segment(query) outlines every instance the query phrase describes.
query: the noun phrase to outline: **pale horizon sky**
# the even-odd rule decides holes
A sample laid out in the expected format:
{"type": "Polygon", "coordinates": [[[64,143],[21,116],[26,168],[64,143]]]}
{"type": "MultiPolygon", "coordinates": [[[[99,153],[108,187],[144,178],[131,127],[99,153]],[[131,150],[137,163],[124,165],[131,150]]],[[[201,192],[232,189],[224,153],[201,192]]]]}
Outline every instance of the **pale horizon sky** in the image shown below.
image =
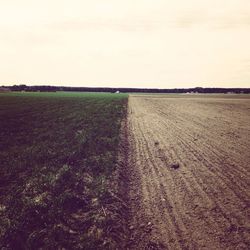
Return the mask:
{"type": "Polygon", "coordinates": [[[0,85],[24,84],[31,85],[46,85],[100,87],[172,88],[205,87],[250,87],[250,0],[111,0],[45,0],[41,1],[31,0],[0,0],[0,85]]]}

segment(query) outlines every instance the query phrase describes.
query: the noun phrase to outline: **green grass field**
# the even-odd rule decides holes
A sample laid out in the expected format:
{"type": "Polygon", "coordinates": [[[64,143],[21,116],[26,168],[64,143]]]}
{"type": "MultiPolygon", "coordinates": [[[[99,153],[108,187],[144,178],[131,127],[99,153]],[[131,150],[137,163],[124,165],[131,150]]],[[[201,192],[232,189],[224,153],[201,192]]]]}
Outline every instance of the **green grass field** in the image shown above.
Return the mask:
{"type": "Polygon", "coordinates": [[[110,183],[116,167],[121,121],[126,116],[127,94],[79,93],[69,93],[65,92],[51,93],[11,93],[0,93],[0,218],[0,247],[7,247],[7,249],[63,249],[96,249],[115,248],[120,239],[116,236],[119,229],[119,220],[115,205],[117,201],[113,195],[117,190],[110,190],[110,183]]]}

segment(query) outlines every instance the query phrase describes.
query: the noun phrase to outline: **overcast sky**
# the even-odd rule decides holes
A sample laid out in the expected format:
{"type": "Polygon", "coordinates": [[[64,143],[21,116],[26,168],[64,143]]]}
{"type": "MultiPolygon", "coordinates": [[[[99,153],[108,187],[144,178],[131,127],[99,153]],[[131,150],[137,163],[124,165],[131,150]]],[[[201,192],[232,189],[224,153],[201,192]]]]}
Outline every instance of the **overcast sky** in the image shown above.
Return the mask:
{"type": "Polygon", "coordinates": [[[250,87],[250,0],[41,0],[0,0],[0,84],[47,84],[73,86],[103,86],[126,87],[153,87],[166,88],[204,86],[213,87],[250,87]]]}

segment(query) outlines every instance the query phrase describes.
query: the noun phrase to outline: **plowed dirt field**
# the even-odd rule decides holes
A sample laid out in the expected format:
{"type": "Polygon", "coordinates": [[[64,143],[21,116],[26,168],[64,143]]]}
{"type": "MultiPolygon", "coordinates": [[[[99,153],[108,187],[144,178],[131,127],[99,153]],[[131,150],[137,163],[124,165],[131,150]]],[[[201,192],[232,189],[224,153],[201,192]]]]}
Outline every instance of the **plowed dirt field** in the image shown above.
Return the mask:
{"type": "Polygon", "coordinates": [[[131,220],[130,224],[131,236],[131,243],[130,248],[139,249],[247,249],[250,245],[249,220],[250,172],[250,98],[245,98],[216,96],[209,98],[202,96],[190,97],[184,95],[180,97],[156,96],[130,95],[129,100],[129,111],[128,121],[130,132],[130,170],[131,179],[129,196],[131,205],[131,220]]]}

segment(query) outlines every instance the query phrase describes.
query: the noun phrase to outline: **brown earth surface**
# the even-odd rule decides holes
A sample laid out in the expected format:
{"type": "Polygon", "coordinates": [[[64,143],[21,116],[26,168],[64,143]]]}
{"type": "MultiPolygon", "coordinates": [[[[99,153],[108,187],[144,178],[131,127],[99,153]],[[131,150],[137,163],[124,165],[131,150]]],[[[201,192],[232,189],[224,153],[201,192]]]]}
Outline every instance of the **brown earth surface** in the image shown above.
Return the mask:
{"type": "Polygon", "coordinates": [[[130,233],[131,237],[128,248],[133,249],[246,249],[250,246],[249,217],[250,176],[249,172],[250,162],[250,98],[244,98],[216,96],[209,98],[202,96],[181,96],[169,98],[165,96],[130,95],[129,99],[128,118],[130,133],[130,179],[129,197],[131,209],[130,233]]]}

